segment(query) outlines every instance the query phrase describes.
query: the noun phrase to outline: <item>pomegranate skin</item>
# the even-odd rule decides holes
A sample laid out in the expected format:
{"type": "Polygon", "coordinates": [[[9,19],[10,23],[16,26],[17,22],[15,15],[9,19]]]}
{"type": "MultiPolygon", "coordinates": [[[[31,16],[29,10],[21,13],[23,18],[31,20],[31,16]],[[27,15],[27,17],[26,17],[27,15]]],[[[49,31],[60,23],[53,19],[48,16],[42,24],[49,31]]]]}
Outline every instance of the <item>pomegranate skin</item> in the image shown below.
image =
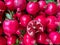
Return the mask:
{"type": "Polygon", "coordinates": [[[55,44],[60,44],[60,36],[59,38],[60,34],[57,32],[51,32],[49,35],[50,40],[55,44]]]}
{"type": "Polygon", "coordinates": [[[46,6],[46,2],[44,1],[39,1],[38,4],[39,2],[40,11],[44,11],[46,6]]]}
{"type": "Polygon", "coordinates": [[[27,5],[26,9],[29,14],[33,14],[33,15],[37,13],[39,10],[39,6],[37,2],[29,2],[27,5]]]}
{"type": "Polygon", "coordinates": [[[56,31],[57,27],[57,25],[53,23],[49,24],[47,26],[47,32],[50,33],[56,31]]]}
{"type": "Polygon", "coordinates": [[[16,12],[16,14],[15,14],[18,19],[23,15],[23,14],[16,12]]]}
{"type": "Polygon", "coordinates": [[[4,37],[0,36],[0,45],[7,45],[7,41],[4,37]]]}
{"type": "Polygon", "coordinates": [[[50,2],[50,4],[49,2],[45,11],[45,13],[49,15],[53,15],[56,14],[57,10],[57,6],[54,2],[50,2]]]}
{"type": "Polygon", "coordinates": [[[30,20],[31,22],[31,17],[29,15],[25,14],[24,15],[20,17],[20,22],[21,26],[26,27],[29,22],[30,20]]]}
{"type": "Polygon", "coordinates": [[[47,36],[45,33],[37,33],[36,35],[36,39],[37,43],[41,44],[45,44],[47,36]]]}
{"type": "Polygon", "coordinates": [[[25,10],[26,6],[26,0],[14,0],[14,7],[15,9],[19,9],[21,12],[21,10],[25,10]]]}
{"type": "Polygon", "coordinates": [[[26,0],[4,0],[6,5],[7,5],[8,9],[11,10],[20,10],[21,11],[25,9],[26,7],[26,0]]]}
{"type": "Polygon", "coordinates": [[[9,36],[11,37],[7,37],[7,44],[10,45],[16,44],[16,41],[17,37],[15,36],[9,36]]]}
{"type": "Polygon", "coordinates": [[[3,28],[4,27],[0,26],[0,35],[4,34],[3,33],[3,28]]]}
{"type": "Polygon", "coordinates": [[[18,29],[18,22],[15,20],[6,20],[3,22],[3,26],[4,32],[6,35],[11,36],[13,34],[15,34],[18,29]]]}
{"type": "Polygon", "coordinates": [[[35,43],[35,39],[31,37],[27,34],[25,34],[24,37],[24,44],[27,45],[34,45],[35,43]]]}
{"type": "Polygon", "coordinates": [[[14,10],[14,1],[12,0],[4,0],[5,4],[9,10],[14,10]]]}
{"type": "Polygon", "coordinates": [[[6,10],[6,6],[3,1],[0,1],[0,15],[4,14],[5,10],[6,10]]]}
{"type": "Polygon", "coordinates": [[[43,11],[39,12],[38,16],[39,15],[46,17],[46,16],[45,12],[41,12],[43,11]]]}
{"type": "Polygon", "coordinates": [[[46,18],[47,26],[47,32],[51,32],[56,31],[57,27],[56,21],[57,23],[57,18],[54,16],[49,16],[46,18]]]}
{"type": "Polygon", "coordinates": [[[35,20],[39,20],[37,21],[41,22],[41,23],[43,26],[44,31],[46,27],[46,17],[42,15],[40,15],[36,17],[35,20]]]}

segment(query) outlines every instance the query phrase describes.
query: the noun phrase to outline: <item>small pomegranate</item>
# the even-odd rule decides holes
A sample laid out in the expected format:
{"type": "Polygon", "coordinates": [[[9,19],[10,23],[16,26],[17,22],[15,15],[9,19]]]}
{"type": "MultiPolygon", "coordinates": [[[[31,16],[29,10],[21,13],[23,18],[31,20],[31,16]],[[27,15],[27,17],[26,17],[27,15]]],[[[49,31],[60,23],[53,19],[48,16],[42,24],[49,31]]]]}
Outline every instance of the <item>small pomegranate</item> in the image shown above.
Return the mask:
{"type": "Polygon", "coordinates": [[[50,15],[54,15],[57,11],[57,6],[54,2],[50,2],[50,4],[49,2],[45,11],[46,14],[50,15]]]}
{"type": "Polygon", "coordinates": [[[13,0],[4,0],[6,5],[7,6],[9,10],[13,10],[14,8],[13,0]]]}
{"type": "Polygon", "coordinates": [[[37,2],[28,2],[26,9],[29,14],[33,14],[33,15],[37,13],[39,10],[39,6],[37,2]]]}
{"type": "Polygon", "coordinates": [[[40,32],[44,32],[43,27],[43,26],[40,22],[36,20],[33,20],[29,22],[27,26],[27,32],[30,36],[34,36],[36,34],[34,33],[40,32]]]}
{"type": "Polygon", "coordinates": [[[11,10],[20,10],[20,11],[25,9],[26,5],[26,0],[4,0],[6,5],[7,5],[8,9],[11,10]]]}
{"type": "Polygon", "coordinates": [[[26,6],[26,0],[14,0],[14,8],[21,11],[21,10],[25,10],[26,6]]]}
{"type": "Polygon", "coordinates": [[[46,2],[44,1],[39,1],[38,4],[39,2],[40,11],[44,11],[46,6],[46,2]]]}
{"type": "Polygon", "coordinates": [[[27,28],[22,26],[21,27],[21,23],[19,21],[19,30],[25,30],[27,28]]]}
{"type": "Polygon", "coordinates": [[[36,17],[35,20],[39,20],[38,21],[42,23],[40,24],[42,24],[44,28],[43,27],[44,31],[46,27],[46,17],[42,15],[40,15],[36,17]]]}
{"type": "Polygon", "coordinates": [[[4,33],[9,36],[12,36],[10,35],[15,34],[18,29],[18,22],[16,20],[12,20],[8,19],[10,20],[4,20],[3,25],[4,33]]]}
{"type": "Polygon", "coordinates": [[[15,12],[17,13],[15,14],[18,19],[23,15],[23,14],[19,12],[15,12]]]}
{"type": "Polygon", "coordinates": [[[57,22],[57,18],[54,16],[48,16],[46,19],[46,20],[48,24],[57,22]]]}
{"type": "Polygon", "coordinates": [[[57,32],[51,32],[49,35],[50,40],[55,44],[60,44],[60,36],[59,38],[60,34],[57,32]]]}
{"type": "Polygon", "coordinates": [[[5,10],[6,10],[6,6],[3,1],[0,1],[0,15],[3,15],[5,10]]]}
{"type": "Polygon", "coordinates": [[[34,45],[35,43],[35,39],[30,36],[27,34],[25,34],[24,37],[24,44],[27,45],[34,45]]]}
{"type": "Polygon", "coordinates": [[[36,39],[37,43],[42,44],[44,44],[46,41],[47,35],[44,33],[37,33],[36,35],[36,39]]]}
{"type": "Polygon", "coordinates": [[[16,44],[16,41],[17,37],[15,36],[9,36],[11,37],[7,37],[7,44],[10,45],[16,44]]]}
{"type": "Polygon", "coordinates": [[[54,16],[48,16],[46,22],[47,20],[47,32],[49,32],[56,31],[57,27],[56,21],[57,23],[57,18],[54,16]]]}
{"type": "Polygon", "coordinates": [[[30,20],[31,22],[31,17],[29,15],[25,14],[24,15],[20,17],[20,22],[21,26],[26,27],[29,22],[30,20]]]}

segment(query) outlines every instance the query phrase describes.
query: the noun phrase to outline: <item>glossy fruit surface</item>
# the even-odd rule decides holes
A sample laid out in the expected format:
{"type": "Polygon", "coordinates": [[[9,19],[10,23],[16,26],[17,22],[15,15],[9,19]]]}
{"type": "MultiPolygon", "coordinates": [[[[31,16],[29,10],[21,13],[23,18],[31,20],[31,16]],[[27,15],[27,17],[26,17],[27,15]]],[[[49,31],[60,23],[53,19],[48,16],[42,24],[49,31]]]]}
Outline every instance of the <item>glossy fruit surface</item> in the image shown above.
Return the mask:
{"type": "Polygon", "coordinates": [[[53,2],[49,2],[51,3],[48,3],[46,10],[45,9],[46,14],[50,15],[54,15],[57,11],[57,5],[53,2]]]}
{"type": "Polygon", "coordinates": [[[57,22],[57,18],[54,16],[48,16],[47,19],[47,31],[50,32],[55,31],[57,27],[56,22],[57,22]]]}
{"type": "Polygon", "coordinates": [[[44,44],[46,41],[47,35],[44,33],[37,33],[36,35],[36,39],[37,43],[38,43],[41,44],[39,43],[44,44]]]}
{"type": "Polygon", "coordinates": [[[15,13],[17,14],[15,14],[18,19],[22,16],[22,14],[17,12],[15,13]]]}
{"type": "Polygon", "coordinates": [[[6,4],[5,6],[4,2],[0,1],[0,15],[2,15],[6,9],[6,4]]]}
{"type": "Polygon", "coordinates": [[[53,32],[49,34],[49,37],[54,44],[60,44],[60,36],[59,38],[60,34],[57,32],[53,32]]]}
{"type": "Polygon", "coordinates": [[[35,39],[31,37],[27,34],[25,34],[24,37],[24,44],[27,45],[34,45],[35,43],[35,39]]]}
{"type": "Polygon", "coordinates": [[[8,45],[12,45],[16,43],[17,36],[16,38],[16,36],[9,36],[11,37],[7,37],[7,43],[8,45]]]}
{"type": "Polygon", "coordinates": [[[46,4],[46,2],[44,1],[39,1],[38,4],[39,2],[40,11],[41,11],[45,10],[46,4]]]}
{"type": "Polygon", "coordinates": [[[37,21],[41,22],[42,26],[43,25],[45,31],[46,25],[46,17],[42,15],[40,15],[36,17],[35,20],[39,20],[37,21]]]}
{"type": "Polygon", "coordinates": [[[36,14],[39,10],[39,6],[37,2],[29,2],[27,5],[26,9],[29,14],[36,14]]]}
{"type": "Polygon", "coordinates": [[[9,36],[13,34],[15,34],[18,29],[18,22],[15,20],[5,20],[3,23],[3,25],[4,33],[9,36]]]}
{"type": "Polygon", "coordinates": [[[31,17],[28,15],[26,14],[22,16],[21,15],[20,20],[21,26],[26,27],[29,22],[30,20],[31,22],[31,17]]]}
{"type": "Polygon", "coordinates": [[[19,9],[20,11],[25,9],[26,5],[26,0],[4,0],[9,10],[14,10],[15,8],[15,10],[19,9]]]}

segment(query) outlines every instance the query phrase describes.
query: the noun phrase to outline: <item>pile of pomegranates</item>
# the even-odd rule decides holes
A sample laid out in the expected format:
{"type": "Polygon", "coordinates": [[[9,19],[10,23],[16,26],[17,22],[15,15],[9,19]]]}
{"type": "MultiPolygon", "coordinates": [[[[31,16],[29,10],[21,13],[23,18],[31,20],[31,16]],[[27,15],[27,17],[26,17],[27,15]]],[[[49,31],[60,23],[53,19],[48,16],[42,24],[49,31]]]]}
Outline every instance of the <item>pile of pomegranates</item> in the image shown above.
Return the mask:
{"type": "Polygon", "coordinates": [[[0,45],[60,45],[60,0],[0,0],[0,45]]]}

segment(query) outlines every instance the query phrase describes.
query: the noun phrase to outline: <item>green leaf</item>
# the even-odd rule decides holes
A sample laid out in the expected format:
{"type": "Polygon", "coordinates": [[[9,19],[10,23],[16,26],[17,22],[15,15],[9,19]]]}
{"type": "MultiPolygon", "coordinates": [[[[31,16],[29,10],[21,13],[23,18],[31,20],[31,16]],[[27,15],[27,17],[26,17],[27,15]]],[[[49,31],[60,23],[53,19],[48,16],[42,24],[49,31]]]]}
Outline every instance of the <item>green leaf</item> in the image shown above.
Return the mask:
{"type": "Polygon", "coordinates": [[[17,44],[19,44],[19,40],[17,38],[16,43],[17,44]]]}
{"type": "Polygon", "coordinates": [[[6,17],[9,19],[12,19],[12,16],[8,13],[6,13],[6,17]]]}
{"type": "Polygon", "coordinates": [[[47,3],[52,2],[54,2],[54,0],[46,0],[47,3]]]}

